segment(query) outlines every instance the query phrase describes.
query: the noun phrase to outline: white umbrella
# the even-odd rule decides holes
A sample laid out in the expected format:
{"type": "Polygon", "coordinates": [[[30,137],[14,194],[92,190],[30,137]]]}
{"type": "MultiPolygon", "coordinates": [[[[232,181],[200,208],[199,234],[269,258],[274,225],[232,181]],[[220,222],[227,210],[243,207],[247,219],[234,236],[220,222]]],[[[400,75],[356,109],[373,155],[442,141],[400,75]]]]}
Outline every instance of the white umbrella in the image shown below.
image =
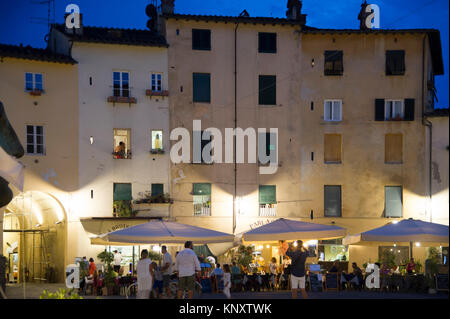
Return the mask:
{"type": "Polygon", "coordinates": [[[337,226],[312,223],[292,220],[281,218],[270,223],[254,229],[243,234],[243,240],[247,242],[256,242],[261,241],[268,242],[272,242],[280,240],[295,240],[299,239],[303,240],[320,239],[328,239],[344,237],[347,234],[345,229],[337,226]]]}
{"type": "Polygon", "coordinates": [[[119,230],[95,237],[91,239],[91,244],[100,245],[127,245],[150,244],[158,244],[162,243],[169,244],[182,244],[188,241],[193,241],[194,244],[218,243],[233,242],[235,236],[225,233],[194,226],[159,220],[157,220],[119,230]]]}
{"type": "Polygon", "coordinates": [[[426,222],[419,220],[407,219],[396,223],[390,223],[384,226],[358,234],[345,237],[343,241],[343,245],[360,244],[375,242],[410,242],[441,243],[441,244],[449,242],[449,226],[434,223],[426,222]]]}

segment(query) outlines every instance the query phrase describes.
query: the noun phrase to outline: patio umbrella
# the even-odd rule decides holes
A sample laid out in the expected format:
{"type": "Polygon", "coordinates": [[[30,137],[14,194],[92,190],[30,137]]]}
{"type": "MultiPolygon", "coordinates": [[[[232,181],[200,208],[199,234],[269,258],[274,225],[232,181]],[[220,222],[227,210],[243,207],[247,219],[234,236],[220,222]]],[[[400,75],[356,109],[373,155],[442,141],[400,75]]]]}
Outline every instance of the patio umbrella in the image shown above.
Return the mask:
{"type": "Polygon", "coordinates": [[[346,229],[336,226],[311,223],[281,218],[272,222],[247,232],[243,234],[243,240],[247,242],[257,242],[261,241],[266,242],[274,242],[280,240],[295,240],[300,239],[304,240],[319,239],[329,239],[343,237],[346,235],[346,229]]]}
{"type": "Polygon", "coordinates": [[[100,245],[126,245],[149,244],[158,244],[162,243],[169,244],[182,244],[188,241],[193,241],[194,244],[221,243],[228,242],[233,242],[235,236],[225,233],[211,230],[195,226],[187,225],[179,223],[158,220],[142,224],[137,225],[91,238],[91,244],[100,245]]]}

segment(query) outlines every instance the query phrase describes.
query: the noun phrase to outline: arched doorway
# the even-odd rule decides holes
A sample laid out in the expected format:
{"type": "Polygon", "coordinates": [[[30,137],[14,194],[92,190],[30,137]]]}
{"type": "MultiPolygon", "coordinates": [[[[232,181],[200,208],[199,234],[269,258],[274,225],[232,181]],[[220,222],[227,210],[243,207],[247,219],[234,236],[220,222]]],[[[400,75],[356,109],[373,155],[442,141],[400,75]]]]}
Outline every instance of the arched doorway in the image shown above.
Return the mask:
{"type": "Polygon", "coordinates": [[[36,191],[28,191],[16,196],[7,206],[4,214],[3,225],[3,251],[8,260],[7,269],[9,282],[62,282],[64,278],[64,267],[66,235],[66,215],[63,207],[57,199],[47,193],[36,191]]]}

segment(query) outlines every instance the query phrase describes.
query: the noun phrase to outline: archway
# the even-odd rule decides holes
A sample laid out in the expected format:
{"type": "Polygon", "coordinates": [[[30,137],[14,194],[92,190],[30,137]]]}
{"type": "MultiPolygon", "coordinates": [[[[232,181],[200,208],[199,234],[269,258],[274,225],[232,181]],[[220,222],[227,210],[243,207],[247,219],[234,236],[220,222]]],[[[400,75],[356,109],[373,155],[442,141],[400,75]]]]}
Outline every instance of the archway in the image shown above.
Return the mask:
{"type": "Polygon", "coordinates": [[[27,191],[16,196],[6,208],[3,221],[3,248],[4,254],[8,259],[7,271],[10,282],[61,282],[64,278],[64,263],[67,228],[65,210],[59,201],[50,194],[39,191],[27,191]]]}

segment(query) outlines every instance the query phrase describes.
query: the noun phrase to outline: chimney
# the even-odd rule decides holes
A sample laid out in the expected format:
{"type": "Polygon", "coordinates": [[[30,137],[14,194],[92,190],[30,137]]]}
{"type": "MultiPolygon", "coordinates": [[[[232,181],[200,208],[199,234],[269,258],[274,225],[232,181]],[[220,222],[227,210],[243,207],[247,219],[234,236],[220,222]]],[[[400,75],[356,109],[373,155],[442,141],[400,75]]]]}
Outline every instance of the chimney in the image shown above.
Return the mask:
{"type": "Polygon", "coordinates": [[[300,20],[301,16],[301,12],[302,4],[301,0],[288,0],[287,5],[287,7],[288,9],[286,13],[287,19],[294,20],[300,20]]]}
{"type": "Polygon", "coordinates": [[[174,4],[175,0],[161,0],[161,10],[163,14],[174,14],[174,4]]]}
{"type": "Polygon", "coordinates": [[[82,13],[74,13],[76,17],[71,19],[67,17],[71,14],[67,13],[64,16],[65,29],[65,33],[67,34],[76,35],[82,35],[83,33],[82,13]]]}
{"type": "Polygon", "coordinates": [[[366,19],[371,13],[366,12],[366,8],[368,5],[366,0],[361,5],[361,9],[358,15],[358,19],[360,22],[360,29],[363,30],[367,30],[368,28],[366,24],[366,19]]]}

